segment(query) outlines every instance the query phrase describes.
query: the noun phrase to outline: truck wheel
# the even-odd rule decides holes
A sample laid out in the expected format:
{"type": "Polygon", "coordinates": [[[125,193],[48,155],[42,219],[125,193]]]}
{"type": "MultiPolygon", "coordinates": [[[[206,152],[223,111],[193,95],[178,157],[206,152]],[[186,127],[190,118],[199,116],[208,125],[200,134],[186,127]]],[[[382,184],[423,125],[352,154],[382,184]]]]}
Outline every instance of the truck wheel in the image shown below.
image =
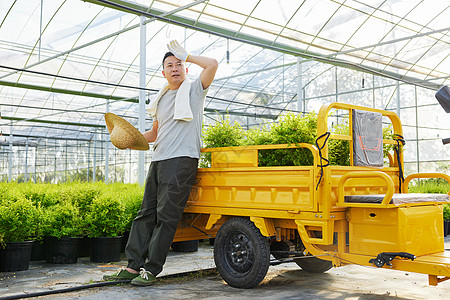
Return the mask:
{"type": "Polygon", "coordinates": [[[300,267],[305,271],[311,273],[322,273],[327,271],[332,268],[332,262],[330,261],[322,260],[315,257],[309,257],[307,258],[298,258],[294,259],[294,260],[299,267],[300,267]]]}
{"type": "Polygon", "coordinates": [[[220,228],[216,236],[214,246],[214,260],[218,271],[221,276],[230,286],[238,288],[253,288],[263,280],[267,273],[270,262],[270,254],[268,240],[261,234],[259,229],[249,219],[241,218],[233,218],[224,223],[220,228]]]}

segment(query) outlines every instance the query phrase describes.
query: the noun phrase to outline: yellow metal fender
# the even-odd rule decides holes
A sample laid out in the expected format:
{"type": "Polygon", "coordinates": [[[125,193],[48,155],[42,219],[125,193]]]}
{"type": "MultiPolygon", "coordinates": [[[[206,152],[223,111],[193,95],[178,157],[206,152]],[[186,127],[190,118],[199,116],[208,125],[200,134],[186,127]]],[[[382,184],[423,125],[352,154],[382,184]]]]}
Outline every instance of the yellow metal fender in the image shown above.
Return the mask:
{"type": "Polygon", "coordinates": [[[209,217],[209,218],[205,227],[205,229],[210,230],[222,216],[222,215],[215,214],[211,214],[209,217]]]}
{"type": "MultiPolygon", "coordinates": [[[[267,237],[276,235],[276,230],[274,225],[273,220],[260,217],[250,217],[250,219],[260,231],[263,236],[267,236],[267,237]]],[[[209,218],[205,227],[208,230],[212,228],[222,216],[223,215],[215,214],[210,214],[209,218]]]]}
{"type": "Polygon", "coordinates": [[[333,244],[334,220],[324,220],[320,221],[316,220],[300,220],[298,219],[294,221],[297,225],[301,240],[306,243],[311,244],[328,245],[333,244]],[[310,237],[306,228],[307,227],[317,227],[321,228],[322,234],[322,238],[310,237]]]}
{"type": "Polygon", "coordinates": [[[250,219],[260,231],[262,235],[267,237],[276,235],[276,230],[274,225],[273,220],[260,217],[250,217],[250,219]]]}

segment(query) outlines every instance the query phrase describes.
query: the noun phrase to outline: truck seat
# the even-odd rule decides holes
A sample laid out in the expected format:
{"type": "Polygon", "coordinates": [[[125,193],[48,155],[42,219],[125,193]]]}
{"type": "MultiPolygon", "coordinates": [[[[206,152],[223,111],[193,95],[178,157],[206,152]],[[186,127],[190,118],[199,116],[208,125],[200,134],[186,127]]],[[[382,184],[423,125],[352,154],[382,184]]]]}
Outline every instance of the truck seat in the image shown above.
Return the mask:
{"type": "MultiPolygon", "coordinates": [[[[401,194],[395,193],[389,203],[389,204],[402,205],[400,204],[412,203],[435,202],[450,203],[450,199],[449,195],[445,194],[418,193],[411,193],[401,194]]],[[[383,194],[373,194],[369,195],[349,195],[344,197],[346,203],[381,203],[385,195],[383,194]]]]}

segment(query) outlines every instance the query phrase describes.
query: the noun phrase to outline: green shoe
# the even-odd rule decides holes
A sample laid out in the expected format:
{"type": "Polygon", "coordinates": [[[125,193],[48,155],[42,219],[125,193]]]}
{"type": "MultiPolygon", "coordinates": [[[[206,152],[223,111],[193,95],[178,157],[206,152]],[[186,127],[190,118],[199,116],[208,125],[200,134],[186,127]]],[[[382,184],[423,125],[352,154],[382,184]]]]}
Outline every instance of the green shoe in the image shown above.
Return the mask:
{"type": "Polygon", "coordinates": [[[139,276],[139,273],[131,273],[124,268],[121,268],[116,272],[110,275],[105,275],[104,274],[103,279],[107,281],[126,280],[131,280],[139,276]]]}
{"type": "Polygon", "coordinates": [[[131,282],[132,285],[141,286],[149,286],[155,283],[156,281],[156,276],[155,276],[148,271],[141,267],[139,276],[134,278],[131,282]]]}

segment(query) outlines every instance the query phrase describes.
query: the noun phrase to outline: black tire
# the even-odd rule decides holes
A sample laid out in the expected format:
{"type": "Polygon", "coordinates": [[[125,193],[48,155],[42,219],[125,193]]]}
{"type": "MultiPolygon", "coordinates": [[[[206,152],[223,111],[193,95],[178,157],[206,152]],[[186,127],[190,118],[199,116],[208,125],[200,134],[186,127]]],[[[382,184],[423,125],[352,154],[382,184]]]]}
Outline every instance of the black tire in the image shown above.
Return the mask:
{"type": "Polygon", "coordinates": [[[305,271],[311,273],[322,273],[327,271],[332,268],[332,262],[330,261],[324,260],[314,257],[308,257],[306,258],[298,258],[294,259],[294,260],[299,267],[300,267],[305,271]]]}
{"type": "Polygon", "coordinates": [[[192,240],[188,241],[172,242],[172,250],[176,252],[193,252],[198,251],[199,243],[199,241],[197,240],[192,240]]]}
{"type": "Polygon", "coordinates": [[[231,286],[237,288],[252,288],[256,286],[263,280],[267,273],[270,262],[270,254],[268,240],[261,234],[259,229],[249,219],[241,218],[234,218],[229,220],[221,226],[216,236],[214,246],[214,258],[217,269],[222,278],[231,286]]]}

